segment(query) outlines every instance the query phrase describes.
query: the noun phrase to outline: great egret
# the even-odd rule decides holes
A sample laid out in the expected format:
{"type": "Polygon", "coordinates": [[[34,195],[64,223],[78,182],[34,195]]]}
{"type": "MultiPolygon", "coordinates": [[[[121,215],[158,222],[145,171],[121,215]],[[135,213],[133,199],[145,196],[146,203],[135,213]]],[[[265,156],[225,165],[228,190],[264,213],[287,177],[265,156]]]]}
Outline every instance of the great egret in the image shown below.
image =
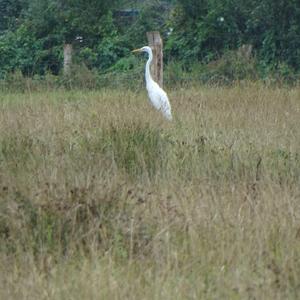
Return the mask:
{"type": "Polygon", "coordinates": [[[148,53],[148,60],[145,67],[145,71],[146,89],[147,89],[149,98],[152,104],[157,110],[161,111],[165,118],[169,119],[167,120],[172,120],[171,107],[166,93],[152,78],[150,72],[150,65],[152,61],[153,57],[152,50],[150,47],[146,46],[142,47],[143,48],[133,50],[132,52],[144,52],[148,53]]]}

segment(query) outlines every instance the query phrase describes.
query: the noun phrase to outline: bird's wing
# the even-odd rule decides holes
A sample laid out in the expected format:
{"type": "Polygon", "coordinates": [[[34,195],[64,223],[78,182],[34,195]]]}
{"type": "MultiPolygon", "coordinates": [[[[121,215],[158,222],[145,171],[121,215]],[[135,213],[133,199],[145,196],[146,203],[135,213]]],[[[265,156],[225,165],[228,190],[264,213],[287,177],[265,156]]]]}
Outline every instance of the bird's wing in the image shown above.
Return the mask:
{"type": "Polygon", "coordinates": [[[160,90],[161,90],[157,83],[153,82],[150,83],[152,84],[148,84],[147,87],[149,99],[153,106],[158,110],[162,109],[161,108],[162,102],[161,103],[160,90]]]}
{"type": "Polygon", "coordinates": [[[161,110],[163,114],[166,118],[170,120],[172,119],[171,108],[171,106],[167,95],[162,89],[162,92],[160,96],[161,100],[161,110]]]}
{"type": "Polygon", "coordinates": [[[168,97],[164,90],[160,88],[158,84],[155,82],[150,83],[152,84],[147,85],[147,87],[149,98],[153,106],[158,110],[162,111],[163,115],[168,119],[172,119],[171,110],[171,108],[168,97]]]}

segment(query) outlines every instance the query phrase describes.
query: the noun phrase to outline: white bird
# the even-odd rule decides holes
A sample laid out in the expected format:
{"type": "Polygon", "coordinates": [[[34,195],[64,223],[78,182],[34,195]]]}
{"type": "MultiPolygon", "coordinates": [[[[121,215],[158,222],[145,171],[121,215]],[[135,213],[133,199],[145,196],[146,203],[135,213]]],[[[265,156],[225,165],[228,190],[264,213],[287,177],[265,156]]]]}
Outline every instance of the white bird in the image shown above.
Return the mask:
{"type": "Polygon", "coordinates": [[[155,108],[160,111],[161,111],[165,118],[169,119],[167,120],[172,120],[171,108],[168,97],[166,93],[152,78],[150,72],[150,65],[152,61],[153,57],[152,50],[150,47],[146,46],[142,47],[143,48],[133,50],[132,52],[144,52],[148,53],[148,60],[145,67],[145,73],[146,87],[150,101],[155,108]]]}

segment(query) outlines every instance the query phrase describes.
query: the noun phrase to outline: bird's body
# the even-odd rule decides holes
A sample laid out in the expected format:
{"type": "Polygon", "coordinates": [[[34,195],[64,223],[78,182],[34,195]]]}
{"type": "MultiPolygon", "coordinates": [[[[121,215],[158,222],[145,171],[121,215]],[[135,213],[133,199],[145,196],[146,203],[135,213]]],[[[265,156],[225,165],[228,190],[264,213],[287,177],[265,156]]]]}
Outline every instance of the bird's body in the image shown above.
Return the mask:
{"type": "Polygon", "coordinates": [[[148,92],[149,99],[152,104],[157,110],[161,111],[165,118],[169,119],[167,120],[172,120],[171,108],[168,97],[166,93],[152,78],[150,72],[150,65],[152,61],[153,57],[152,51],[150,47],[146,46],[139,49],[133,50],[133,52],[147,52],[149,56],[146,64],[145,71],[146,88],[148,92]]]}

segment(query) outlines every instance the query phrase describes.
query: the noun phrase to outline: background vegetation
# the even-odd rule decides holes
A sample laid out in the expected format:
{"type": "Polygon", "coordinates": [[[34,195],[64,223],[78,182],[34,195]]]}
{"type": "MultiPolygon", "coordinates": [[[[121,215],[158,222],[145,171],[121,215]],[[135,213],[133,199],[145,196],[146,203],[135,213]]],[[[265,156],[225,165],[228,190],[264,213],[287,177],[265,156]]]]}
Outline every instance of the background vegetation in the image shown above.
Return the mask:
{"type": "MultiPolygon", "coordinates": [[[[300,66],[300,5],[298,0],[249,0],[245,1],[233,0],[220,1],[212,0],[157,0],[153,1],[143,0],[127,1],[123,0],[105,1],[85,1],[31,0],[0,0],[0,12],[3,17],[0,21],[0,78],[7,79],[14,71],[28,77],[43,78],[48,74],[61,75],[63,56],[62,51],[64,42],[72,43],[76,49],[74,63],[85,69],[86,74],[101,86],[116,80],[120,81],[130,73],[139,74],[140,66],[139,59],[130,55],[130,50],[147,43],[145,33],[150,30],[159,30],[164,37],[165,60],[170,76],[166,75],[166,82],[170,83],[194,80],[203,82],[222,83],[229,83],[235,80],[260,78],[264,80],[294,82],[298,81],[300,66]],[[238,56],[239,50],[244,45],[252,45],[251,59],[238,56]],[[132,16],[123,16],[117,13],[125,9],[131,9],[132,16]]],[[[63,79],[58,83],[65,84],[63,79]]]]}

